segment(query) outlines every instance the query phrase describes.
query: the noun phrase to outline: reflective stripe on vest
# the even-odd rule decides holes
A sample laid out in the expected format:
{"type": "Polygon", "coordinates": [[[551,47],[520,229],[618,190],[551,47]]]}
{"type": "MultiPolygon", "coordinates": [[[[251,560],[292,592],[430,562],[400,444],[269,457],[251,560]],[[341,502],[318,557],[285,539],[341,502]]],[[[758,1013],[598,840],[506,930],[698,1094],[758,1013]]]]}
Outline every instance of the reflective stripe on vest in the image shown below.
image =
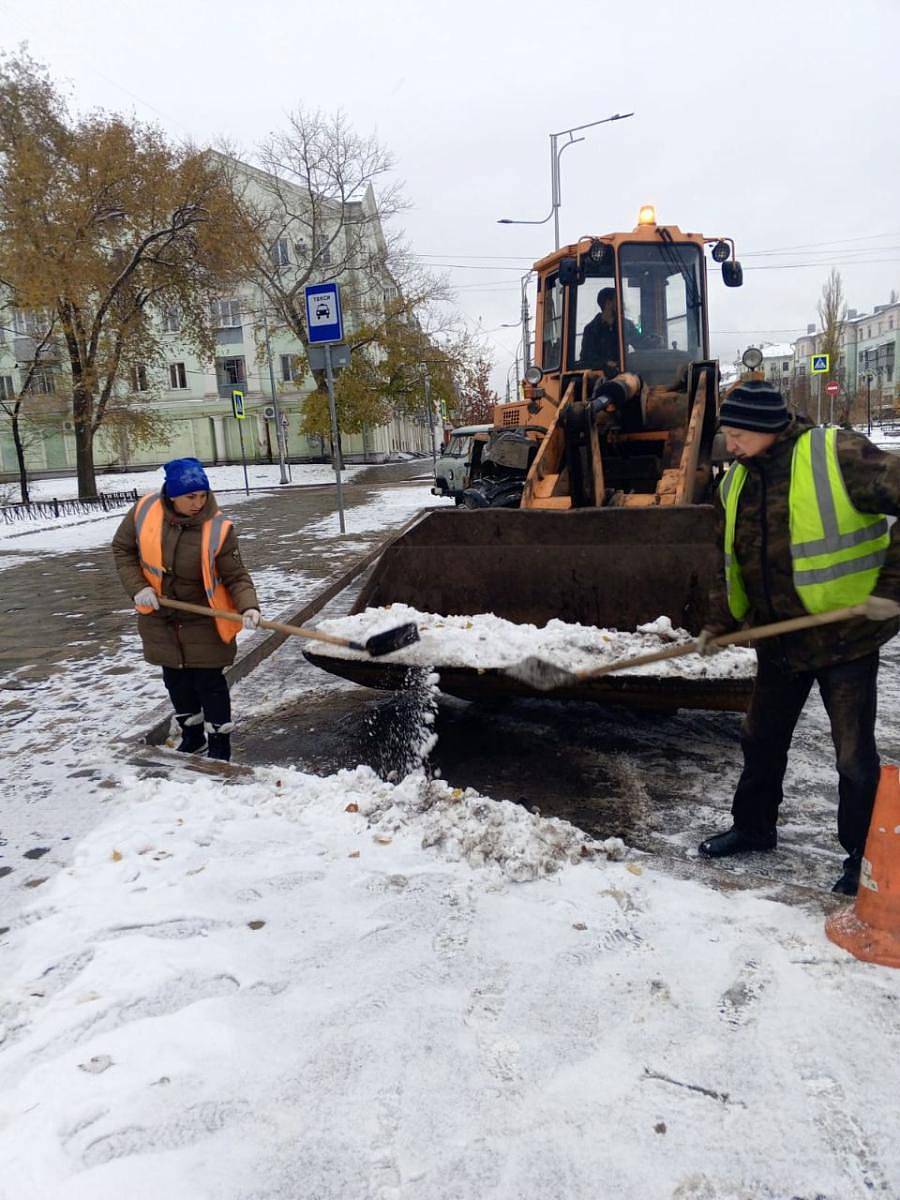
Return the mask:
{"type": "MultiPolygon", "coordinates": [[[[232,527],[232,522],[217,511],[212,518],[204,522],[201,543],[202,567],[205,591],[210,607],[235,612],[236,608],[226,587],[222,582],[217,569],[217,558],[232,527]]],[[[235,639],[241,627],[239,623],[217,618],[215,622],[219,636],[227,643],[235,639]]]]}
{"type": "MultiPolygon", "coordinates": [[[[150,493],[139,500],[134,509],[136,540],[140,565],[146,580],[158,595],[162,595],[164,568],[162,557],[164,507],[160,492],[150,493]]],[[[227,589],[219,576],[216,559],[233,524],[218,511],[203,523],[201,537],[201,570],[205,595],[210,607],[236,612],[236,608],[227,589]]],[[[234,640],[240,629],[239,623],[215,618],[216,629],[221,639],[227,643],[234,640]]],[[[153,608],[142,606],[137,611],[147,614],[153,612],[153,608]]]]}
{"type": "MultiPolygon", "coordinates": [[[[836,430],[817,427],[798,437],[792,455],[789,497],[789,514],[794,587],[807,612],[817,613],[863,602],[875,587],[890,539],[887,521],[883,515],[861,513],[851,503],[839,464],[836,430]]],[[[733,552],[739,495],[748,473],[743,465],[735,462],[729,470],[719,492],[726,514],[725,543],[725,571],[729,608],[736,620],[744,617],[750,608],[739,565],[733,552]]]]}
{"type": "Polygon", "coordinates": [[[806,610],[813,613],[863,602],[874,589],[890,540],[887,520],[882,514],[863,514],[852,505],[841,471],[837,451],[837,429],[817,427],[797,440],[792,461],[790,499],[791,544],[794,584],[806,610]]]}
{"type": "Polygon", "coordinates": [[[733,463],[722,482],[719,492],[719,497],[725,509],[725,546],[724,557],[725,582],[729,608],[735,619],[743,619],[750,607],[744,586],[740,566],[734,553],[735,529],[739,497],[747,477],[747,470],[742,464],[733,463]]]}

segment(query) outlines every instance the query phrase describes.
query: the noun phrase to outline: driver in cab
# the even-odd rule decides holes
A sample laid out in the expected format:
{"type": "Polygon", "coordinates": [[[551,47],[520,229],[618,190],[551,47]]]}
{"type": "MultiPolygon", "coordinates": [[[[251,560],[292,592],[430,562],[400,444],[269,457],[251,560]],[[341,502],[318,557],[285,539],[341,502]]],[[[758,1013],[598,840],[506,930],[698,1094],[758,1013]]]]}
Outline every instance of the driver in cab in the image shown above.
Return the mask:
{"type": "MultiPolygon", "coordinates": [[[[617,305],[616,292],[613,287],[605,287],[598,292],[597,299],[600,310],[586,326],[583,333],[581,349],[578,365],[581,369],[602,370],[609,379],[620,373],[619,350],[617,324],[617,305]]],[[[626,348],[640,349],[658,347],[661,340],[654,335],[643,335],[631,320],[626,317],[623,321],[623,331],[626,348]]]]}

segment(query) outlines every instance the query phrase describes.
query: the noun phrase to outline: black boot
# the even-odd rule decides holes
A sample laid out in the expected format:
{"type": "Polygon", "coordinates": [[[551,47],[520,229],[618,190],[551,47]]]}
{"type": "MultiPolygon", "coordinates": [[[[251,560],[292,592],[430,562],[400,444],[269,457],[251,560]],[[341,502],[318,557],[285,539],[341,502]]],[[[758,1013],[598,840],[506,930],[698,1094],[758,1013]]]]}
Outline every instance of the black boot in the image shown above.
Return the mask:
{"type": "Polygon", "coordinates": [[[769,836],[757,836],[749,835],[735,828],[706,839],[699,846],[699,852],[702,856],[712,858],[725,857],[744,852],[762,852],[774,849],[777,843],[777,836],[774,830],[769,836]]]}
{"type": "Polygon", "coordinates": [[[230,735],[234,728],[233,722],[228,722],[218,725],[207,722],[205,726],[208,742],[208,758],[224,761],[230,761],[231,753],[231,742],[230,735]]]}
{"type": "Polygon", "coordinates": [[[207,741],[204,729],[202,711],[194,714],[188,713],[176,713],[176,719],[182,731],[182,738],[176,750],[182,753],[199,753],[207,749],[207,741]]]}
{"type": "Polygon", "coordinates": [[[861,867],[861,858],[852,855],[845,860],[843,867],[843,873],[831,889],[833,893],[850,896],[856,896],[859,890],[861,867]]]}

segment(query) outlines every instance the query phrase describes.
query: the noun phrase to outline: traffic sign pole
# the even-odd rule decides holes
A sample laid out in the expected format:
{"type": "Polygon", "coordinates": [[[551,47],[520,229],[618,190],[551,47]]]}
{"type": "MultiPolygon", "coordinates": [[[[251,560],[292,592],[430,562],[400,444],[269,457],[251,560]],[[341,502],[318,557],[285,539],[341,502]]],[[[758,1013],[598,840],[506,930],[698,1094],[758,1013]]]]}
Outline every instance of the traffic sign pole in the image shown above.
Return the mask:
{"type": "Polygon", "coordinates": [[[246,495],[249,495],[249,485],[242,422],[245,418],[244,399],[244,393],[239,389],[232,389],[232,404],[233,414],[238,423],[239,437],[246,495]]]}
{"type": "Polygon", "coordinates": [[[276,441],[278,452],[280,475],[280,484],[286,484],[288,480],[288,475],[286,471],[286,458],[285,433],[282,423],[275,382],[266,310],[263,307],[263,325],[272,403],[275,415],[276,441]]]}
{"type": "Polygon", "coordinates": [[[331,346],[327,341],[324,345],[326,382],[329,402],[329,410],[333,451],[333,462],[336,479],[336,495],[338,508],[340,531],[342,535],[346,532],[343,502],[341,473],[342,466],[334,389],[334,379],[332,367],[331,346]]]}

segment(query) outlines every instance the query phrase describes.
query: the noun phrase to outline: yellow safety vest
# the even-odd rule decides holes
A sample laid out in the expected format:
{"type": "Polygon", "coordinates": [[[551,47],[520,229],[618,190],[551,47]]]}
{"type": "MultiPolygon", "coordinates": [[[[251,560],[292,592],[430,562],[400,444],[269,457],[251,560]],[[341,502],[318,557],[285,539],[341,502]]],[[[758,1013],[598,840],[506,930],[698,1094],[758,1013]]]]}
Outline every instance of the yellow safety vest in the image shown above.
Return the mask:
{"type": "MultiPolygon", "coordinates": [[[[790,539],[794,587],[807,612],[819,613],[863,602],[873,591],[891,539],[885,515],[860,513],[852,504],[842,475],[837,450],[837,429],[816,427],[797,438],[793,450],[789,496],[790,539]]],[[[725,510],[725,578],[729,608],[736,620],[744,619],[750,607],[734,548],[739,496],[747,477],[747,467],[733,462],[721,486],[719,496],[725,510]]]]}

